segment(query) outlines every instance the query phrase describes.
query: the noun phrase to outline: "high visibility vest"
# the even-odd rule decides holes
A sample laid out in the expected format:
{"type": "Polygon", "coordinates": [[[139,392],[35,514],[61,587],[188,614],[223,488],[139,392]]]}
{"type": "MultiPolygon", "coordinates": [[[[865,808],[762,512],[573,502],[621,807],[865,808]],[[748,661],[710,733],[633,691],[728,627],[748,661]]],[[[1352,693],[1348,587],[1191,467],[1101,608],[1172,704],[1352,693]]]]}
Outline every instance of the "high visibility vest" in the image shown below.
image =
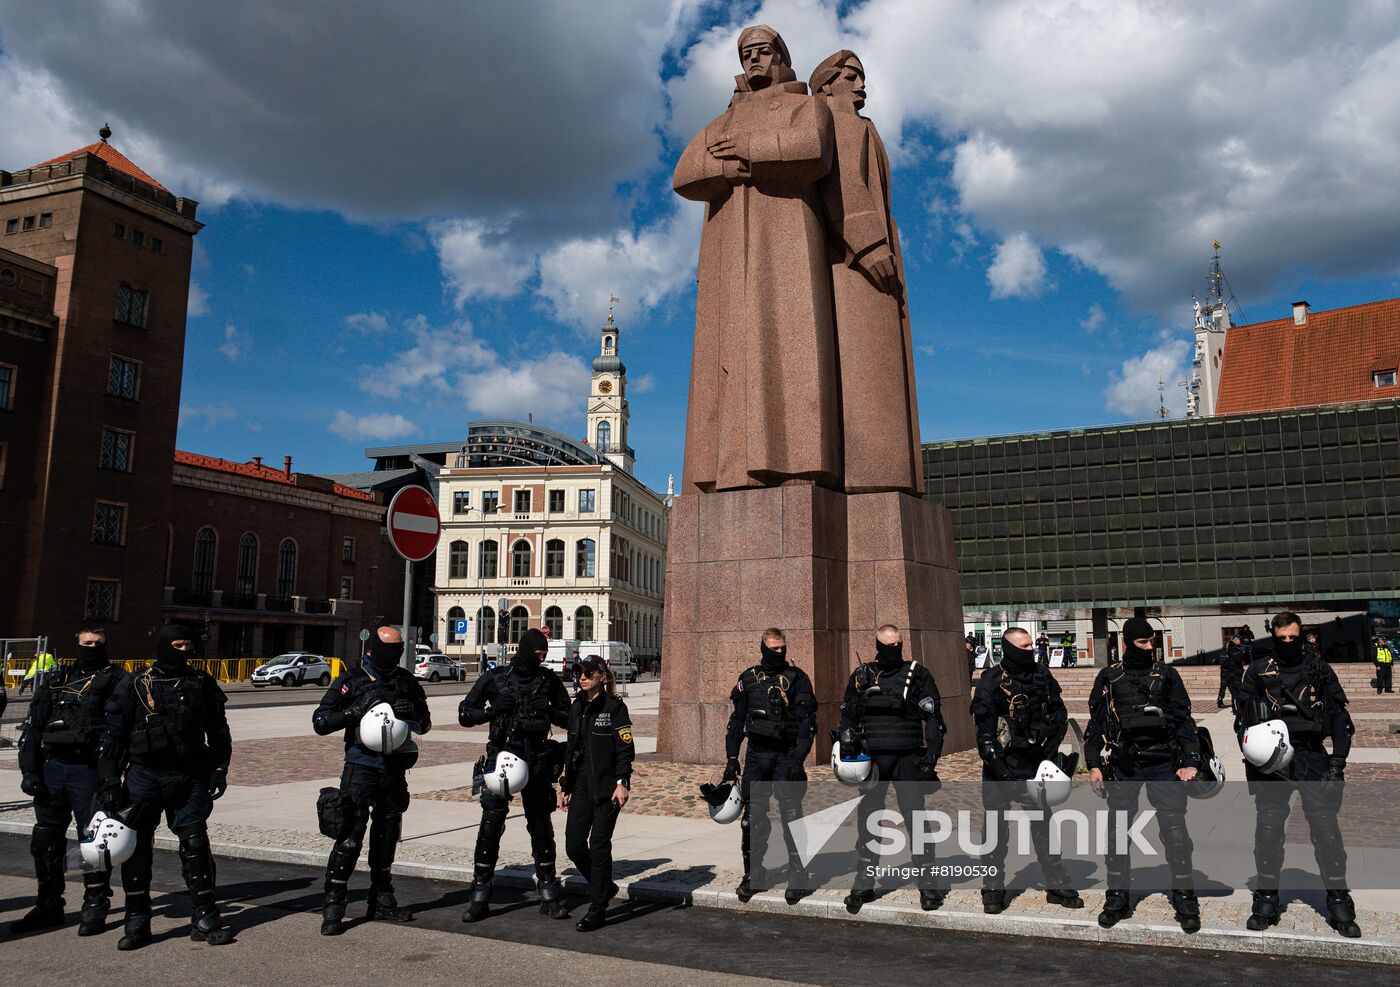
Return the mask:
{"type": "Polygon", "coordinates": [[[1393,664],[1393,653],[1387,646],[1378,646],[1375,661],[1379,664],[1393,664]]]}
{"type": "Polygon", "coordinates": [[[55,670],[58,666],[55,657],[49,653],[41,653],[31,665],[28,670],[25,676],[26,681],[33,678],[36,673],[47,673],[55,670]]]}

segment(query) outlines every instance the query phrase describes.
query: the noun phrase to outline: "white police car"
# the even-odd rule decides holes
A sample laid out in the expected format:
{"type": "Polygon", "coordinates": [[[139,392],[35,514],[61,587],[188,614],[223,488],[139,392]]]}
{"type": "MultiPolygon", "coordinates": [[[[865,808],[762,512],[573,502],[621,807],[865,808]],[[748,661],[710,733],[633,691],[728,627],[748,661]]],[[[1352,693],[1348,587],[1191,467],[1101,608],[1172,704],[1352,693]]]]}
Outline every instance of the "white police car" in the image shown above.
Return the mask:
{"type": "Polygon", "coordinates": [[[251,676],[251,684],[256,687],[275,685],[286,687],[314,684],[324,687],[331,683],[331,667],[324,657],[312,653],[296,652],[277,656],[256,669],[251,676]]]}

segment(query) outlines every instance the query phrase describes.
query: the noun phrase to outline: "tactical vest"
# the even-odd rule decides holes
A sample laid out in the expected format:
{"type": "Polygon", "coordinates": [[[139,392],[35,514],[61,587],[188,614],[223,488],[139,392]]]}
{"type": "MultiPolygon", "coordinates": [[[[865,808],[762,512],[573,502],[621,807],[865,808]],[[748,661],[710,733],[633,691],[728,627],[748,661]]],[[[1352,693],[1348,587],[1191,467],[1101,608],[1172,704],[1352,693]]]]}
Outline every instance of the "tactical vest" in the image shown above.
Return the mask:
{"type": "MultiPolygon", "coordinates": [[[[410,683],[413,677],[406,671],[398,675],[393,669],[389,672],[379,672],[379,677],[373,677],[363,666],[353,671],[351,681],[355,683],[355,692],[357,696],[366,692],[374,692],[380,700],[391,704],[399,698],[413,698],[410,683]]],[[[358,724],[349,724],[345,732],[345,743],[347,748],[360,742],[358,724]]]]}
{"type": "Polygon", "coordinates": [[[208,750],[205,740],[207,724],[219,712],[211,706],[201,675],[190,673],[169,676],[160,674],[154,665],[136,674],[132,684],[132,692],[138,704],[137,717],[130,741],[132,759],[163,766],[184,768],[201,763],[208,750]]]}
{"type": "Polygon", "coordinates": [[[491,722],[490,738],[493,743],[509,745],[512,750],[523,744],[526,754],[534,750],[547,736],[552,725],[549,680],[553,673],[542,668],[532,676],[519,676],[512,669],[499,676],[497,682],[502,691],[508,692],[516,699],[516,709],[503,721],[500,717],[491,722]]]}
{"type": "Polygon", "coordinates": [[[761,665],[755,665],[741,675],[742,686],[747,698],[748,709],[744,727],[747,738],[763,741],[795,740],[798,732],[798,721],[792,701],[792,694],[796,684],[795,670],[788,669],[775,675],[764,670],[761,665]]]}
{"type": "Polygon", "coordinates": [[[861,724],[865,748],[873,753],[912,751],[923,747],[923,718],[916,702],[909,699],[915,673],[915,663],[909,662],[891,672],[882,674],[877,663],[866,663],[857,674],[856,685],[859,692],[862,713],[861,724]]]}
{"type": "Polygon", "coordinates": [[[1050,703],[1050,673],[1038,664],[1025,676],[1012,676],[1003,665],[992,672],[997,687],[992,697],[998,715],[997,724],[998,742],[1009,755],[1021,755],[1023,759],[1039,760],[1044,754],[1046,746],[1057,731],[1050,703]]]}
{"type": "Polygon", "coordinates": [[[1325,665],[1317,658],[1305,660],[1292,667],[1279,665],[1275,658],[1264,659],[1256,674],[1269,719],[1281,719],[1288,728],[1290,737],[1296,740],[1316,738],[1320,739],[1326,731],[1325,698],[1325,665]]]}
{"type": "Polygon", "coordinates": [[[47,684],[53,708],[47,722],[42,725],[42,743],[45,753],[65,761],[94,759],[103,724],[105,705],[121,672],[109,666],[87,674],[74,667],[50,674],[47,684]]]}
{"type": "Polygon", "coordinates": [[[1107,679],[1109,720],[1108,739],[1115,745],[1128,747],[1137,752],[1166,752],[1170,747],[1172,729],[1162,709],[1161,700],[1165,685],[1166,665],[1158,660],[1147,670],[1130,670],[1125,663],[1114,666],[1107,679]],[[1160,713],[1149,712],[1149,708],[1156,708],[1160,713]]]}

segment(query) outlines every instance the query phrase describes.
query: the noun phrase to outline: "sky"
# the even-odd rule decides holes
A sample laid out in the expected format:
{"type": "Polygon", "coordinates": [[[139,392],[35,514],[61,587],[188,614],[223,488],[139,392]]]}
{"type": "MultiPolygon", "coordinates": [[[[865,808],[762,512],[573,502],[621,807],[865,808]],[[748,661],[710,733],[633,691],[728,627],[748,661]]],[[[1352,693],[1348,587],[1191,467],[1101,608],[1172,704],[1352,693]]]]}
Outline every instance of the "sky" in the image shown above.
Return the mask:
{"type": "Polygon", "coordinates": [[[616,297],[639,478],[660,490],[682,462],[700,212],[670,192],[671,169],[690,137],[725,109],[738,67],[735,40],[742,25],[767,22],[784,35],[800,80],[836,49],[856,50],[868,71],[867,108],[893,158],[893,205],[905,252],[922,435],[933,440],[1151,419],[1159,408],[1159,376],[1170,416],[1184,415],[1193,293],[1203,296],[1213,238],[1246,322],[1286,317],[1295,298],[1325,309],[1400,295],[1400,10],[1393,1],[1338,4],[1121,0],[650,2],[411,3],[247,1],[234,5],[159,0],[0,0],[0,165],[12,171],[90,143],[106,121],[116,146],[173,191],[200,201],[178,446],[235,460],[293,456],[296,470],[337,473],[367,468],[366,446],[461,439],[474,418],[526,418],[581,437],[589,371],[611,295],[616,297]]]}

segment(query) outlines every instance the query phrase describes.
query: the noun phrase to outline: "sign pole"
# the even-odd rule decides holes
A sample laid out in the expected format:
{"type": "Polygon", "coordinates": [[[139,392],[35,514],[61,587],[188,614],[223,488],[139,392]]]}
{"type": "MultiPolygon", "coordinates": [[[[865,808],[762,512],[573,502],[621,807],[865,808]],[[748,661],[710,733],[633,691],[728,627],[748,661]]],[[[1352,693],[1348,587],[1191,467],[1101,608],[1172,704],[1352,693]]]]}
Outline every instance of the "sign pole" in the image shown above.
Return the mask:
{"type": "Polygon", "coordinates": [[[402,633],[404,644],[400,665],[407,670],[412,671],[413,663],[416,659],[416,652],[410,639],[410,626],[412,595],[413,561],[405,559],[403,614],[402,633]]]}

